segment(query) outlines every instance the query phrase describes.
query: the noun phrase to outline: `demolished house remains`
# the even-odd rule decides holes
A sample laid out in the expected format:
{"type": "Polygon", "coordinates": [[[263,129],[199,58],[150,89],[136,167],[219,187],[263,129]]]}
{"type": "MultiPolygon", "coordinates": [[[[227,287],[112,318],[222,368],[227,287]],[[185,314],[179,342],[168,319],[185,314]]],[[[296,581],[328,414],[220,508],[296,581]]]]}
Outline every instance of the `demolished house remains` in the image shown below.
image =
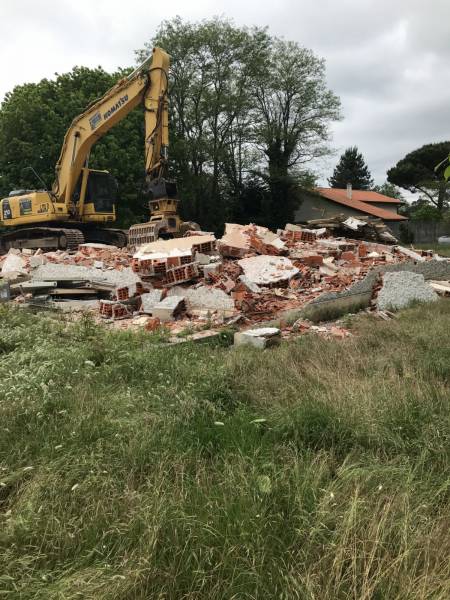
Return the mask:
{"type": "Polygon", "coordinates": [[[314,330],[339,337],[348,335],[342,328],[313,326],[307,319],[308,310],[329,308],[331,303],[352,309],[356,306],[386,311],[407,305],[412,300],[428,301],[450,293],[450,262],[430,252],[418,252],[395,244],[395,239],[385,226],[364,220],[344,217],[310,222],[304,226],[290,224],[275,233],[262,226],[227,224],[223,237],[217,240],[212,233],[195,231],[185,237],[144,244],[135,253],[102,244],[81,244],[76,252],[48,252],[12,249],[0,259],[2,297],[21,305],[60,309],[65,312],[88,311],[98,320],[119,328],[143,328],[153,331],[164,325],[173,337],[188,328],[198,332],[186,337],[205,339],[231,323],[248,334],[237,336],[236,343],[264,347],[279,339],[278,333],[266,328],[276,320],[278,329],[301,332],[314,330]],[[259,336],[255,326],[265,328],[259,336]]]}

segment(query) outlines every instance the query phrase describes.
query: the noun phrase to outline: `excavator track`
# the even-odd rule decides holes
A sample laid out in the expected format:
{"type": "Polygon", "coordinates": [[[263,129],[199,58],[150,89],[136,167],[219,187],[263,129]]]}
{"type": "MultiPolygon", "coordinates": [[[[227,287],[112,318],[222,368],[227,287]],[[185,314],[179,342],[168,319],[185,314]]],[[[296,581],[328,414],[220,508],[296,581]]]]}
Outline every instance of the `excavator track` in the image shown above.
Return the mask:
{"type": "Polygon", "coordinates": [[[12,248],[16,248],[20,249],[25,248],[49,250],[63,250],[72,251],[78,249],[78,245],[84,243],[85,239],[83,232],[77,229],[67,228],[35,227],[19,229],[12,232],[1,235],[0,240],[0,252],[7,252],[12,248]]]}

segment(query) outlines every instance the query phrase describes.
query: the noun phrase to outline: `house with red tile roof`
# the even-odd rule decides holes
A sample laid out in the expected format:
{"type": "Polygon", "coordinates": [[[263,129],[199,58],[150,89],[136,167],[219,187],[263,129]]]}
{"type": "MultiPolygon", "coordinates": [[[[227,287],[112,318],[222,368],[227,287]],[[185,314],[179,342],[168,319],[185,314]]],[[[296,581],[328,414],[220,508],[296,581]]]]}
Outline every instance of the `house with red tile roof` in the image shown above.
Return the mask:
{"type": "Polygon", "coordinates": [[[349,185],[347,189],[331,188],[316,188],[311,191],[303,192],[301,196],[302,202],[295,214],[295,223],[303,223],[309,220],[334,217],[340,215],[357,217],[362,215],[376,219],[380,218],[398,235],[400,223],[407,222],[407,218],[398,214],[398,209],[404,202],[384,195],[377,192],[361,190],[353,190],[349,185]]]}

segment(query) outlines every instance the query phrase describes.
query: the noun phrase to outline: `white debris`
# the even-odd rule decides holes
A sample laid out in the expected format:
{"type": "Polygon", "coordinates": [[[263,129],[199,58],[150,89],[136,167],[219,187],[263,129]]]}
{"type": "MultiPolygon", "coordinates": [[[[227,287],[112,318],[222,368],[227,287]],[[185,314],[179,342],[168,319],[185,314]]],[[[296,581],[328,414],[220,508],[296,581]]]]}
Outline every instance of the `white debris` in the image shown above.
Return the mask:
{"type": "Polygon", "coordinates": [[[234,314],[235,310],[234,300],[222,290],[218,288],[209,288],[205,286],[201,286],[196,288],[188,288],[174,287],[169,291],[168,296],[182,296],[186,301],[187,308],[196,310],[201,309],[205,309],[214,312],[216,311],[234,314]]]}
{"type": "Polygon", "coordinates": [[[238,261],[239,266],[243,269],[245,277],[254,284],[264,286],[284,282],[289,280],[299,273],[299,269],[295,267],[288,257],[261,255],[259,256],[242,259],[238,261]]]}
{"type": "Polygon", "coordinates": [[[410,249],[400,246],[395,246],[395,249],[402,254],[415,261],[422,262],[426,261],[425,257],[422,256],[416,252],[410,249]]]}
{"type": "Polygon", "coordinates": [[[250,345],[257,348],[263,349],[270,345],[273,345],[279,342],[281,338],[281,333],[280,329],[272,327],[262,327],[264,328],[259,328],[236,332],[234,336],[234,345],[238,346],[245,345],[250,345]]]}
{"type": "Polygon", "coordinates": [[[343,224],[353,231],[357,231],[359,228],[367,225],[367,223],[358,219],[354,217],[349,217],[348,219],[343,222],[343,224]]]}
{"type": "Polygon", "coordinates": [[[12,273],[14,272],[26,274],[27,273],[26,266],[26,260],[22,256],[15,253],[8,253],[7,257],[3,262],[1,272],[4,273],[12,273]]]}

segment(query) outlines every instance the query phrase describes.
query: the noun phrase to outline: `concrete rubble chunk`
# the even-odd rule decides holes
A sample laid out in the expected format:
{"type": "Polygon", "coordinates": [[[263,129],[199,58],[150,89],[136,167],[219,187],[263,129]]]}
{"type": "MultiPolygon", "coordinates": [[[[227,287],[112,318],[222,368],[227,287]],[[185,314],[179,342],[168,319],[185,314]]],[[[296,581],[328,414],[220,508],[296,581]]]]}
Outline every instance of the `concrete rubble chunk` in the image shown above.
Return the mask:
{"type": "Polygon", "coordinates": [[[28,292],[36,290],[57,288],[57,281],[46,281],[32,280],[15,285],[19,285],[24,292],[28,292]]]}
{"type": "Polygon", "coordinates": [[[426,260],[423,256],[412,250],[401,246],[396,246],[395,249],[402,254],[413,260],[420,262],[422,262],[426,260]]]}
{"type": "Polygon", "coordinates": [[[299,225],[287,223],[285,227],[285,231],[299,232],[302,231],[302,227],[299,226],[299,225]]]}
{"type": "Polygon", "coordinates": [[[377,297],[376,303],[378,310],[382,311],[387,310],[396,310],[405,308],[415,302],[432,302],[437,300],[438,296],[431,286],[426,283],[423,275],[406,271],[398,272],[386,272],[383,276],[383,283],[377,297]]]}
{"type": "Polygon", "coordinates": [[[184,310],[185,306],[185,298],[182,296],[167,296],[166,298],[158,303],[153,307],[152,312],[153,317],[160,318],[161,322],[170,321],[174,320],[176,316],[184,310]]]}
{"type": "Polygon", "coordinates": [[[7,257],[3,262],[1,272],[4,273],[27,273],[26,266],[26,260],[22,256],[15,253],[8,253],[7,257]]]}
{"type": "Polygon", "coordinates": [[[221,260],[219,255],[206,254],[197,251],[195,254],[194,260],[200,265],[204,266],[213,263],[217,260],[221,260]]]}
{"type": "Polygon", "coordinates": [[[224,234],[220,240],[218,240],[218,249],[223,256],[238,257],[244,256],[250,249],[250,238],[245,234],[245,230],[244,226],[238,224],[226,223],[225,226],[225,230],[224,234]]]}
{"type": "Polygon", "coordinates": [[[30,256],[29,260],[29,264],[31,268],[35,268],[46,263],[47,261],[46,257],[44,255],[40,254],[41,255],[36,255],[30,256]]]}
{"type": "Polygon", "coordinates": [[[242,257],[250,251],[255,251],[260,254],[273,254],[277,255],[288,251],[285,242],[276,234],[265,227],[254,225],[243,225],[228,223],[225,226],[225,232],[222,238],[218,242],[218,248],[221,254],[225,256],[237,258],[242,257]]]}
{"type": "Polygon", "coordinates": [[[450,282],[448,281],[433,281],[431,280],[427,282],[432,288],[435,291],[440,295],[446,296],[450,296],[450,282]]]}
{"type": "Polygon", "coordinates": [[[260,255],[239,260],[238,263],[244,272],[245,277],[251,282],[260,286],[267,286],[288,281],[299,273],[299,269],[295,267],[289,258],[278,256],[274,256],[260,255]]]}
{"type": "Polygon", "coordinates": [[[196,288],[173,288],[169,290],[168,297],[182,297],[185,299],[187,308],[196,310],[203,309],[213,312],[222,312],[228,315],[229,313],[233,314],[235,310],[234,300],[222,290],[218,288],[210,288],[205,286],[201,286],[196,288]]]}
{"type": "Polygon", "coordinates": [[[153,309],[161,300],[164,291],[158,289],[154,289],[149,292],[141,294],[140,298],[142,303],[140,311],[144,313],[152,313],[153,309]]]}
{"type": "Polygon", "coordinates": [[[261,292],[261,288],[247,277],[244,275],[239,276],[239,281],[245,285],[250,292],[255,293],[259,293],[261,292]]]}
{"type": "Polygon", "coordinates": [[[209,280],[211,279],[211,275],[216,275],[221,271],[222,267],[222,262],[216,262],[212,263],[203,265],[203,272],[205,279],[209,280]]]}
{"type": "Polygon", "coordinates": [[[265,327],[261,328],[251,329],[234,333],[234,346],[250,345],[256,348],[263,349],[269,346],[277,344],[281,339],[281,330],[274,327],[265,327]]]}
{"type": "Polygon", "coordinates": [[[106,283],[113,287],[129,287],[131,296],[136,290],[136,283],[141,282],[140,277],[136,274],[128,267],[121,270],[102,270],[92,267],[87,267],[76,265],[69,265],[54,263],[47,263],[36,268],[32,273],[32,280],[51,281],[86,281],[102,283],[106,283]]]}

